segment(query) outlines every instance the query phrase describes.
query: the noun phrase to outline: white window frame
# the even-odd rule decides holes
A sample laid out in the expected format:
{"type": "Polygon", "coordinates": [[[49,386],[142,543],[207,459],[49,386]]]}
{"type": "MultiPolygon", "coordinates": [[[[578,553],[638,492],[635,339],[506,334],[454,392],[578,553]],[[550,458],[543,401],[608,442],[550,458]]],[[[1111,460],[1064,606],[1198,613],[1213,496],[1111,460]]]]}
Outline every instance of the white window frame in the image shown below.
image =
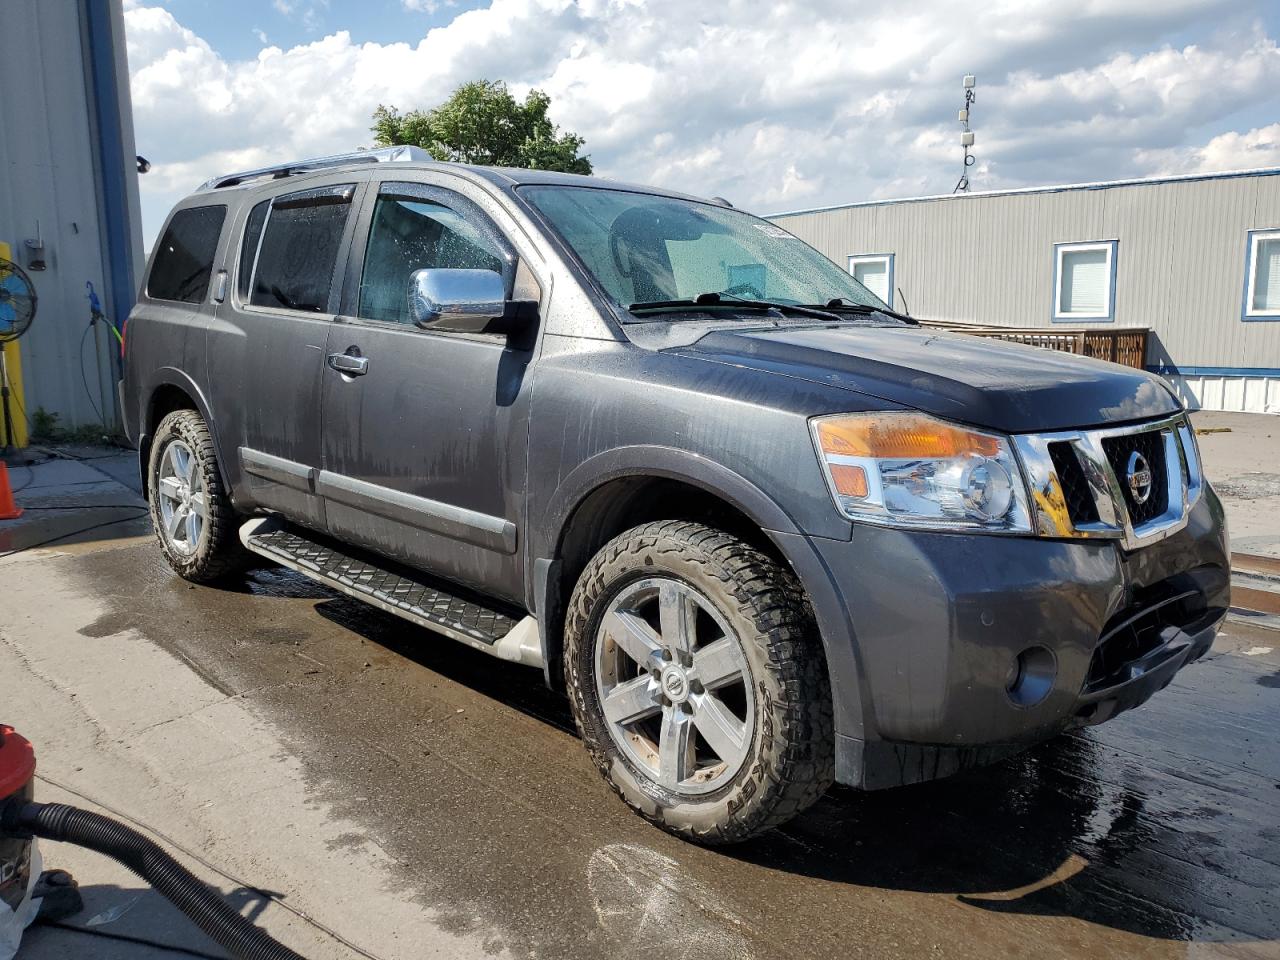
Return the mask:
{"type": "Polygon", "coordinates": [[[1247,248],[1246,279],[1242,309],[1242,318],[1248,320],[1280,320],[1280,309],[1270,310],[1257,310],[1253,308],[1257,271],[1258,257],[1262,242],[1268,240],[1280,240],[1280,229],[1249,230],[1247,248]]]}
{"type": "Polygon", "coordinates": [[[1056,243],[1054,249],[1053,295],[1052,318],[1054,322],[1101,321],[1110,323],[1115,319],[1116,262],[1118,239],[1092,241],[1056,243]],[[1108,280],[1104,313],[1063,312],[1061,308],[1062,300],[1063,263],[1066,253],[1095,251],[1102,250],[1106,252],[1106,269],[1108,280]]]}
{"type": "Polygon", "coordinates": [[[886,301],[887,306],[894,309],[894,301],[895,287],[894,283],[895,257],[894,253],[867,254],[849,255],[847,259],[847,268],[850,275],[854,276],[854,269],[856,265],[867,263],[882,262],[886,265],[886,270],[888,286],[886,301]]]}

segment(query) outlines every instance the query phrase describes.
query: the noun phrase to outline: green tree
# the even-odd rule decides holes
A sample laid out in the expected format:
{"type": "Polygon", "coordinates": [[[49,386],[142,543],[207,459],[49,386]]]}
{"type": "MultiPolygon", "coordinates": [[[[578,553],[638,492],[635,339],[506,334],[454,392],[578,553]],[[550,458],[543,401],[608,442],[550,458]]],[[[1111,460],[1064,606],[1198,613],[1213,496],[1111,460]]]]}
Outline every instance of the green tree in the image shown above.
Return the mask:
{"type": "Polygon", "coordinates": [[[378,145],[416,145],[426,150],[437,160],[560,171],[581,174],[593,172],[589,157],[578,154],[585,140],[572,132],[562,132],[546,115],[551,100],[543,91],[531,90],[521,105],[502,82],[479,80],[460,85],[444,103],[432,110],[401,113],[396,107],[379,105],[373,115],[372,131],[378,145]]]}

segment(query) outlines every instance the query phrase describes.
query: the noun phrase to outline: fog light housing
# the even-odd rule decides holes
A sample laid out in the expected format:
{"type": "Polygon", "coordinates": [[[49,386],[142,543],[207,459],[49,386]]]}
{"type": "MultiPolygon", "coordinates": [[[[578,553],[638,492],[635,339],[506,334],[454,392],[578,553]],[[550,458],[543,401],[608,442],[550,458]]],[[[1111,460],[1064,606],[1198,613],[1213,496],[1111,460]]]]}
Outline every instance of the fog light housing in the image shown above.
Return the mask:
{"type": "Polygon", "coordinates": [[[1037,705],[1045,699],[1052,689],[1057,673],[1056,656],[1044,646],[1033,646],[1024,650],[1015,657],[1006,676],[1006,692],[1012,702],[1019,707],[1029,707],[1037,705]]]}

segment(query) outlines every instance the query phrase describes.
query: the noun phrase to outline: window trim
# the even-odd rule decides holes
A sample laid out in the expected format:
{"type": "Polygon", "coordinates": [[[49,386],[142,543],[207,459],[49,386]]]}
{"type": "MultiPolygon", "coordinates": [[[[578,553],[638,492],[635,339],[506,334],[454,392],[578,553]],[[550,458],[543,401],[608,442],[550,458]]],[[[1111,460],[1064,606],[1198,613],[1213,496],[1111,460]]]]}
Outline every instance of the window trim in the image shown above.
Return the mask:
{"type": "Polygon", "coordinates": [[[1101,322],[1114,322],[1117,278],[1118,239],[1060,242],[1054,244],[1051,320],[1056,323],[1101,322]],[[1106,251],[1106,267],[1108,274],[1106,312],[1099,314],[1067,313],[1061,312],[1062,279],[1063,275],[1062,266],[1065,254],[1072,252],[1084,252],[1100,249],[1106,251]]]}
{"type": "Polygon", "coordinates": [[[267,197],[247,205],[243,217],[237,225],[238,236],[234,260],[235,268],[231,295],[237,309],[254,309],[251,304],[253,276],[256,270],[262,242],[271,213],[273,198],[267,197]],[[262,224],[258,234],[246,281],[247,296],[242,297],[240,293],[241,268],[250,219],[258,206],[265,203],[267,205],[262,224]]]}
{"type": "Polygon", "coordinates": [[[867,253],[847,255],[847,269],[850,275],[854,277],[854,268],[856,264],[882,261],[886,263],[887,267],[888,289],[887,293],[886,304],[890,309],[894,309],[895,285],[895,253],[867,253]]]}
{"type": "Polygon", "coordinates": [[[1251,230],[1247,232],[1244,288],[1242,303],[1241,319],[1246,322],[1273,322],[1280,321],[1280,309],[1259,311],[1252,308],[1254,289],[1257,277],[1258,254],[1263,240],[1280,240],[1280,227],[1251,230]]]}

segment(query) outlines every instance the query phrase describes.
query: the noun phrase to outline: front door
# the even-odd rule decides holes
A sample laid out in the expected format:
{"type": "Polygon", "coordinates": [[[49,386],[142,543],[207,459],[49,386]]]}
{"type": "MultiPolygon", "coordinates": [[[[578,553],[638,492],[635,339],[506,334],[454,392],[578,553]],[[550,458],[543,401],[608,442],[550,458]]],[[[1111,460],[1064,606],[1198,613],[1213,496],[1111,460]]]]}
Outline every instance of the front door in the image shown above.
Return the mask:
{"type": "Polygon", "coordinates": [[[524,376],[531,350],[498,334],[458,334],[419,329],[412,321],[407,294],[409,275],[422,268],[491,269],[503,274],[510,297],[518,263],[513,249],[495,225],[473,202],[453,191],[420,183],[383,182],[367,197],[353,243],[344,308],[329,331],[323,390],[323,468],[318,479],[330,533],[436,574],[515,601],[522,597],[522,571],[517,557],[522,523],[528,393],[524,376]]]}
{"type": "Polygon", "coordinates": [[[314,488],[321,461],[321,395],[324,354],[338,294],[356,184],[332,183],[261,200],[243,219],[236,275],[226,300],[219,306],[206,338],[214,420],[227,473],[240,506],[271,509],[314,528],[324,530],[323,501],[314,488]]]}

